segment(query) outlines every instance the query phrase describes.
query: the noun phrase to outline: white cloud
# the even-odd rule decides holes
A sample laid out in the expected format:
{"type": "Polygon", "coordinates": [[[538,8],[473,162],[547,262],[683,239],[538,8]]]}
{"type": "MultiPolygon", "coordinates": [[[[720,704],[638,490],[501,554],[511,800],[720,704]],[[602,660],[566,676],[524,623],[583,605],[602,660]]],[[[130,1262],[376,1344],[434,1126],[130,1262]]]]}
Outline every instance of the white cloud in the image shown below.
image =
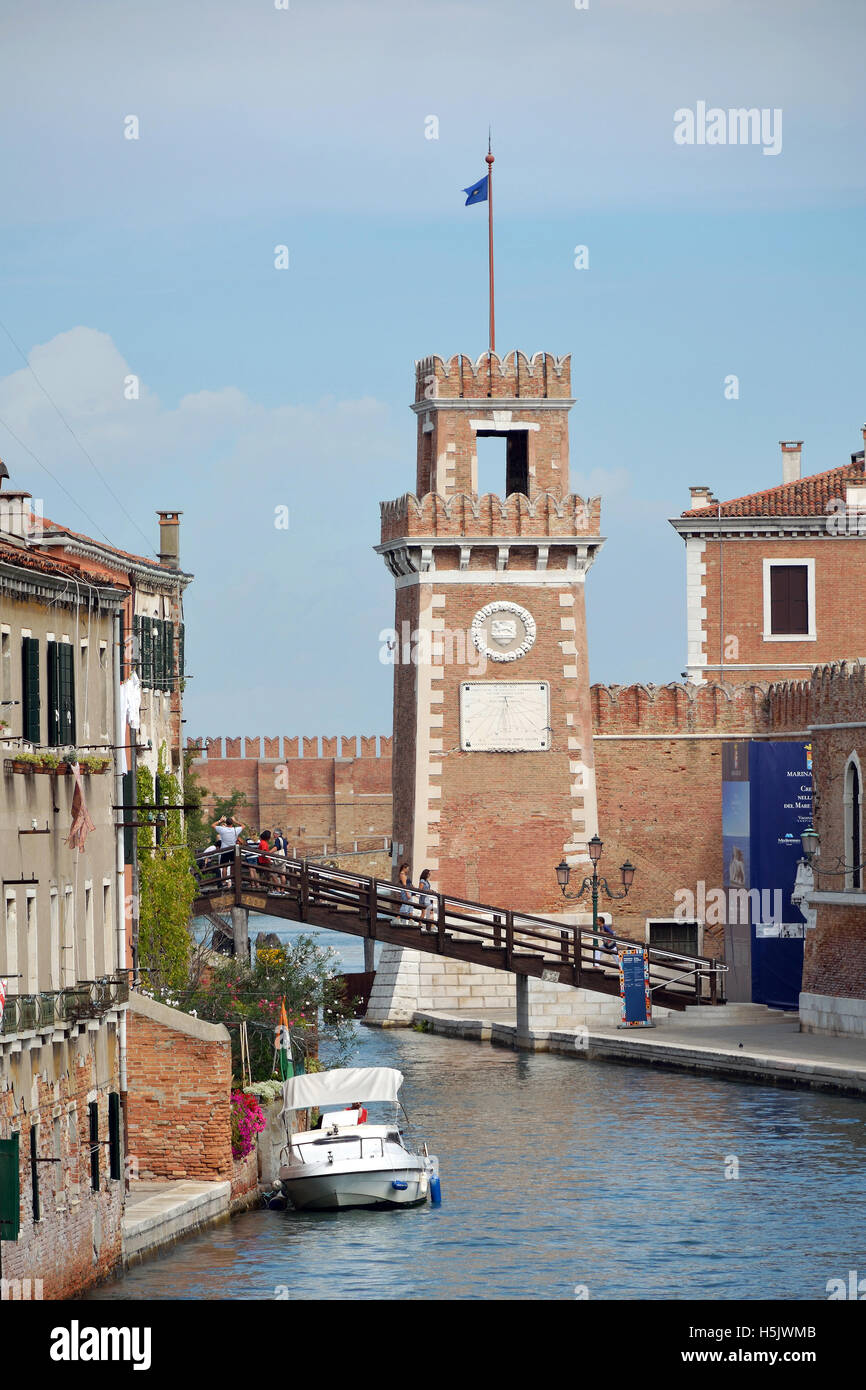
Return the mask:
{"type": "MultiPolygon", "coordinates": [[[[33,349],[30,360],[46,388],[136,524],[113,501],[26,367],[0,380],[0,417],[83,505],[96,529],[8,435],[0,448],[14,482],[42,498],[46,515],[90,534],[103,530],[115,545],[140,553],[157,540],[156,509],[167,506],[182,509],[181,558],[196,577],[188,593],[189,648],[196,672],[187,697],[190,733],[206,718],[215,732],[216,703],[227,721],[250,729],[267,727],[272,708],[288,728],[350,718],[357,702],[346,694],[352,671],[375,657],[377,632],[391,619],[392,585],[372,548],[378,539],[378,500],[405,491],[404,467],[387,407],[372,398],[265,407],[234,387],[195,392],[167,408],[143,382],[139,401],[124,400],[122,386],[132,367],[107,334],[80,325],[33,349]],[[289,506],[289,531],[274,526],[276,505],[289,506]],[[295,678],[299,663],[305,667],[303,682],[295,678]]],[[[382,702],[381,727],[388,727],[388,702],[372,681],[366,699],[382,702]]]]}

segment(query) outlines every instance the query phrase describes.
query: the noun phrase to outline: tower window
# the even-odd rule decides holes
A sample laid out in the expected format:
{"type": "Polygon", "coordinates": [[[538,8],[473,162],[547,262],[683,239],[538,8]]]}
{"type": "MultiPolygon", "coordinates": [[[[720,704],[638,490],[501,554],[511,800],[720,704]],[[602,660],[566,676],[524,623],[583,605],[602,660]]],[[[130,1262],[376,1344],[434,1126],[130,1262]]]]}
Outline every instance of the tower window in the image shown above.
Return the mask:
{"type": "Polygon", "coordinates": [[[498,496],[506,496],[516,492],[529,496],[529,459],[528,446],[529,432],[525,430],[507,431],[478,431],[476,436],[478,468],[477,491],[480,496],[490,492],[498,496]],[[505,455],[505,474],[503,491],[502,461],[503,442],[505,455]]]}

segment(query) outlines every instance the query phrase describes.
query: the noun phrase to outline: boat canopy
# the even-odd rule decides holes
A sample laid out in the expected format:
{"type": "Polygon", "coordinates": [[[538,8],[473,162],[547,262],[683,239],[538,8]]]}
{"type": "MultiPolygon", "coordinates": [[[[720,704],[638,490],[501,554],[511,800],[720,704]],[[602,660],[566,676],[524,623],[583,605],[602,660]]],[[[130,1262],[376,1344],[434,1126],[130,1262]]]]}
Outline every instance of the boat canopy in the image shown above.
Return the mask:
{"type": "Polygon", "coordinates": [[[403,1079],[402,1073],[396,1069],[375,1067],[371,1068],[343,1068],[292,1077],[283,1083],[284,1112],[332,1104],[350,1105],[355,1102],[396,1101],[403,1079]]]}

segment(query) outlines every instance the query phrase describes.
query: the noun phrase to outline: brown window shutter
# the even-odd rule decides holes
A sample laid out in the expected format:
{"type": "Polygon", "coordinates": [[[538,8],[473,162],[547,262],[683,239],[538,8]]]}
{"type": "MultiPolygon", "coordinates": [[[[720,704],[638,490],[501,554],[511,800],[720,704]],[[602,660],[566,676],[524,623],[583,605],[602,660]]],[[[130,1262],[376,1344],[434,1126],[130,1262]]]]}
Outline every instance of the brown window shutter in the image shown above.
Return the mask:
{"type": "Polygon", "coordinates": [[[771,567],[771,635],[807,635],[809,630],[808,599],[808,569],[806,565],[776,566],[771,567]]]}

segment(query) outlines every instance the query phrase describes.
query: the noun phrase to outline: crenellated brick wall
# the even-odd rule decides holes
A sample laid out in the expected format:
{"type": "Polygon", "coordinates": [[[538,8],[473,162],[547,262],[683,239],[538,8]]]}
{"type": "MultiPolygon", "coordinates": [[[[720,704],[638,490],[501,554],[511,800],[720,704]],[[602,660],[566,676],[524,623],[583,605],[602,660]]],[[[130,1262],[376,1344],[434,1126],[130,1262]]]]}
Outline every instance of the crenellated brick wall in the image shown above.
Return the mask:
{"type": "Polygon", "coordinates": [[[216,798],[226,798],[238,790],[247,798],[237,814],[251,830],[280,828],[293,848],[302,853],[338,850],[380,851],[391,834],[392,737],[371,735],[306,736],[302,737],[195,738],[187,744],[205,755],[195,759],[194,769],[206,791],[206,806],[211,809],[216,798]]]}
{"type": "MultiPolygon", "coordinates": [[[[723,885],[721,805],[722,747],[731,738],[797,738],[807,734],[811,695],[807,682],[782,686],[672,683],[667,685],[593,686],[591,690],[600,833],[605,845],[603,867],[613,886],[620,880],[616,868],[627,858],[639,868],[631,895],[613,906],[619,929],[642,938],[647,917],[672,916],[678,889],[696,893],[700,881],[709,889],[723,885]]],[[[706,953],[715,955],[722,946],[721,931],[705,935],[706,953]]]]}

